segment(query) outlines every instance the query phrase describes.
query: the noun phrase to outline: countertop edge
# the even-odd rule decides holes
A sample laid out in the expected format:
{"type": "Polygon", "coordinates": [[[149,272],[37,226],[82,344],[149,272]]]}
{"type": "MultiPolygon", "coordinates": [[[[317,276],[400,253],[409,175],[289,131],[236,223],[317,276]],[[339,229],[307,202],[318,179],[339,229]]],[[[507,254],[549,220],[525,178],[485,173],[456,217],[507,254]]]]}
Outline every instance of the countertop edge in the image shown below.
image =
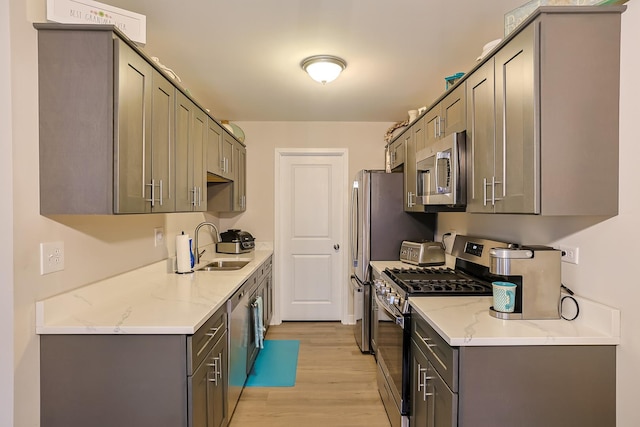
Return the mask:
{"type": "Polygon", "coordinates": [[[250,264],[241,270],[213,272],[197,272],[185,275],[178,275],[167,269],[167,259],[103,280],[83,286],[35,303],[36,335],[89,335],[181,334],[192,335],[212,315],[225,305],[227,301],[240,286],[255,273],[258,269],[273,253],[273,249],[262,249],[246,254],[237,255],[219,254],[202,260],[199,265],[204,265],[214,259],[251,259],[250,264]]]}

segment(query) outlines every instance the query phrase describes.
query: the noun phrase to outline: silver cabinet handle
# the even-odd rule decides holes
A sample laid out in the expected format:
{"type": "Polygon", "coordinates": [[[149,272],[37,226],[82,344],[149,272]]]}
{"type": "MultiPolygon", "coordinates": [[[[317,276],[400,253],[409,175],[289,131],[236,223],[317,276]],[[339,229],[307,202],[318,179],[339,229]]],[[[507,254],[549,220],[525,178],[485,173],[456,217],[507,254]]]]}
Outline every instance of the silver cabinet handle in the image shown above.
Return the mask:
{"type": "Polygon", "coordinates": [[[152,179],[150,184],[145,184],[145,186],[149,186],[151,187],[150,191],[151,197],[150,195],[150,199],[146,199],[146,201],[151,202],[151,207],[154,207],[155,205],[155,181],[156,180],[152,179]]]}
{"type": "Polygon", "coordinates": [[[487,204],[487,187],[488,183],[486,178],[483,178],[483,206],[486,206],[487,204]]]}
{"type": "Polygon", "coordinates": [[[163,204],[163,182],[161,179],[159,182],[159,188],[160,194],[159,203],[161,207],[163,204]]]}
{"type": "Polygon", "coordinates": [[[423,373],[427,371],[427,369],[421,367],[420,363],[418,363],[417,366],[418,367],[417,372],[417,381],[418,385],[417,390],[418,391],[422,390],[420,389],[425,386],[424,379],[424,375],[423,373]]]}
{"type": "Polygon", "coordinates": [[[415,206],[415,204],[413,201],[414,193],[412,192],[408,192],[407,195],[407,207],[409,207],[410,208],[415,206]]]}

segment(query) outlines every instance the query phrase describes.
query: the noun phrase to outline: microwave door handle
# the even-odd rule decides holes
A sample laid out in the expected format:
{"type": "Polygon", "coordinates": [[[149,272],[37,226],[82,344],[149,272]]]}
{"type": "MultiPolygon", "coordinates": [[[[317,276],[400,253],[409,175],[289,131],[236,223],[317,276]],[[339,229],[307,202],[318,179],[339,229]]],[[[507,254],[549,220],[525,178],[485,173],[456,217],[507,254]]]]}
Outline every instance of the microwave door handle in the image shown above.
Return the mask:
{"type": "Polygon", "coordinates": [[[435,169],[435,190],[438,194],[447,192],[450,185],[450,174],[447,174],[446,185],[442,186],[439,180],[440,175],[439,170],[439,164],[440,164],[439,160],[446,159],[447,163],[447,168],[451,169],[450,168],[450,152],[436,152],[435,169]]]}

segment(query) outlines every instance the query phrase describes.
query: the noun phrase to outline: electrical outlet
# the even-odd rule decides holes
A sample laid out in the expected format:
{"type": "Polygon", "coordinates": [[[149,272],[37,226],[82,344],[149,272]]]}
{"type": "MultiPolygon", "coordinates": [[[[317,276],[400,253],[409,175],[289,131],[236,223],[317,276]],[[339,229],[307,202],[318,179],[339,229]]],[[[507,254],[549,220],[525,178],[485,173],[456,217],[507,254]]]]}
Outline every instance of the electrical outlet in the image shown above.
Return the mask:
{"type": "Polygon", "coordinates": [[[562,251],[561,261],[574,264],[578,264],[579,258],[579,247],[574,247],[559,245],[558,249],[562,251]]]}
{"type": "Polygon", "coordinates": [[[163,246],[164,244],[164,229],[161,227],[157,227],[159,228],[154,228],[154,243],[155,247],[163,246]]]}
{"type": "Polygon", "coordinates": [[[61,240],[57,242],[41,243],[40,246],[40,265],[41,275],[43,275],[64,270],[64,244],[61,240]]]}

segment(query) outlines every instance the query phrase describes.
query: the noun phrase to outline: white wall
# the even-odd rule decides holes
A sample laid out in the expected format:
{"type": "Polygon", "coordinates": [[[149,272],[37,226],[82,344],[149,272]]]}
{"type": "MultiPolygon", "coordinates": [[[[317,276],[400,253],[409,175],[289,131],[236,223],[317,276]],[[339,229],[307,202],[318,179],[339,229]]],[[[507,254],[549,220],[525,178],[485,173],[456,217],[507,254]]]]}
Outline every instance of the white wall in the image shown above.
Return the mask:
{"type": "Polygon", "coordinates": [[[232,227],[244,229],[252,233],[257,240],[274,242],[274,169],[276,148],[347,148],[349,152],[349,173],[352,178],[359,169],[384,169],[384,134],[392,123],[342,122],[237,122],[246,134],[247,156],[247,211],[239,215],[221,214],[221,227],[225,230],[232,227]]]}
{"type": "MultiPolygon", "coordinates": [[[[640,334],[637,329],[640,324],[640,311],[637,306],[640,299],[640,281],[638,277],[638,243],[640,239],[640,170],[638,160],[640,156],[640,147],[637,128],[640,117],[638,102],[640,98],[640,51],[637,44],[640,39],[640,3],[631,1],[622,17],[620,124],[620,161],[619,214],[614,218],[591,217],[544,218],[529,216],[501,215],[439,214],[439,235],[453,229],[457,232],[506,239],[520,243],[554,245],[560,243],[579,248],[579,265],[562,263],[562,279],[564,284],[580,295],[621,309],[622,324],[621,343],[617,352],[617,426],[622,427],[640,426],[640,412],[637,406],[637,390],[640,383],[640,334]]],[[[597,159],[594,159],[593,172],[599,173],[597,159]]],[[[594,194],[593,203],[598,203],[598,195],[594,194]]]]}
{"type": "Polygon", "coordinates": [[[9,0],[0,0],[0,92],[4,95],[0,100],[0,182],[4,184],[0,185],[0,200],[5,201],[0,208],[0,235],[3,236],[0,254],[0,379],[0,426],[13,426],[13,359],[13,271],[13,218],[12,151],[11,100],[12,96],[10,63],[9,0]]]}

